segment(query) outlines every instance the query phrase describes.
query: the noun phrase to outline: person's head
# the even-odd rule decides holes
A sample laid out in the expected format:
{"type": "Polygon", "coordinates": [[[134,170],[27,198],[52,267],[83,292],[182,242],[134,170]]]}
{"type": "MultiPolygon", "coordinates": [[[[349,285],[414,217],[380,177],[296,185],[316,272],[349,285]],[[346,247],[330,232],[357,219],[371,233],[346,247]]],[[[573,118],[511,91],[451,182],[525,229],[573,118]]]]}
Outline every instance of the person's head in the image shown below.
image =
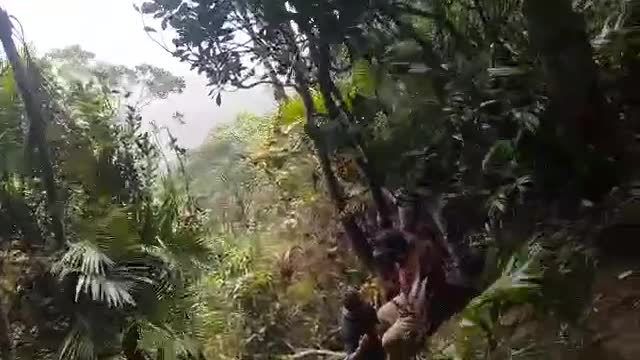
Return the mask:
{"type": "Polygon", "coordinates": [[[356,321],[364,332],[375,330],[375,326],[377,322],[376,313],[375,309],[367,302],[362,298],[360,292],[354,288],[350,287],[343,293],[342,303],[343,307],[348,311],[350,318],[356,321]]]}
{"type": "Polygon", "coordinates": [[[361,297],[360,292],[356,288],[350,287],[345,290],[342,299],[342,304],[344,308],[351,312],[356,312],[364,305],[364,301],[361,297]]]}
{"type": "Polygon", "coordinates": [[[373,249],[374,261],[380,268],[384,269],[388,268],[391,269],[395,268],[395,264],[403,263],[408,255],[410,246],[408,241],[402,232],[393,229],[381,231],[374,239],[373,244],[373,249]]]}

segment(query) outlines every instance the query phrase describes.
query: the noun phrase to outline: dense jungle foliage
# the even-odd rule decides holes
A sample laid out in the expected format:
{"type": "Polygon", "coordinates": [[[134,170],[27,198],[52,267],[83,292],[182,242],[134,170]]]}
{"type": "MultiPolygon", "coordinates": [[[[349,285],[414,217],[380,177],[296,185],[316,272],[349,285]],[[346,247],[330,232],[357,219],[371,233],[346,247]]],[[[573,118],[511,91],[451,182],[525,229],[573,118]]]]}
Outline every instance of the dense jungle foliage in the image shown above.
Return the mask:
{"type": "Polygon", "coordinates": [[[154,41],[208,79],[213,102],[223,103],[225,91],[271,85],[279,106],[266,116],[242,114],[233,122],[218,126],[198,149],[186,151],[168,131],[140,118],[142,107],[185,89],[184,80],[147,63],[131,68],[102,62],[76,45],[40,56],[23,42],[17,20],[0,13],[0,36],[4,49],[0,72],[0,359],[309,359],[344,358],[339,319],[342,294],[347,287],[357,287],[370,302],[379,306],[384,295],[372,265],[371,239],[379,230],[396,226],[404,201],[390,202],[387,193],[407,193],[427,206],[419,212],[466,258],[482,257],[483,268],[472,271],[478,294],[460,311],[452,313],[423,346],[423,359],[636,359],[640,352],[640,279],[637,261],[640,218],[637,164],[640,123],[639,1],[627,0],[154,0],[134,6],[146,22],[144,29],[154,41]]]}

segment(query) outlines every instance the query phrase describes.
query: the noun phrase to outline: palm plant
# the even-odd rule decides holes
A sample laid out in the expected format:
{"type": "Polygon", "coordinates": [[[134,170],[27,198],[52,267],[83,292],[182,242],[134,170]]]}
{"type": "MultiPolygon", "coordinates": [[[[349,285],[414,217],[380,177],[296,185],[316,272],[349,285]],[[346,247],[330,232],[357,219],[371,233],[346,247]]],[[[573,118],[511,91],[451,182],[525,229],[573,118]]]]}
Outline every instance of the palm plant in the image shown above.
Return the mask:
{"type": "MultiPolygon", "coordinates": [[[[17,348],[16,357],[51,356],[56,349],[58,359],[91,359],[154,355],[158,358],[173,358],[177,356],[198,355],[196,324],[183,321],[192,310],[190,287],[210,259],[211,251],[201,227],[202,215],[187,192],[175,184],[181,175],[172,171],[158,182],[158,148],[150,134],[141,131],[139,116],[132,112],[121,118],[110,91],[104,84],[73,82],[68,86],[57,86],[56,78],[30,61],[28,70],[40,73],[51,107],[60,110],[49,126],[46,146],[52,148],[55,176],[62,179],[67,241],[58,253],[49,253],[41,247],[32,248],[27,254],[34,264],[17,282],[41,284],[34,290],[10,293],[8,304],[18,303],[20,298],[29,298],[23,311],[38,313],[39,319],[21,318],[13,321],[38,330],[29,348],[17,348]],[[131,341],[130,328],[137,328],[138,339],[131,341]],[[36,312],[38,305],[47,310],[36,312]]],[[[3,222],[11,239],[40,246],[39,237],[49,237],[46,215],[42,210],[42,188],[29,173],[31,167],[19,168],[19,159],[30,144],[26,141],[28,129],[11,70],[3,62],[0,95],[0,144],[3,156],[0,198],[3,222]]]]}

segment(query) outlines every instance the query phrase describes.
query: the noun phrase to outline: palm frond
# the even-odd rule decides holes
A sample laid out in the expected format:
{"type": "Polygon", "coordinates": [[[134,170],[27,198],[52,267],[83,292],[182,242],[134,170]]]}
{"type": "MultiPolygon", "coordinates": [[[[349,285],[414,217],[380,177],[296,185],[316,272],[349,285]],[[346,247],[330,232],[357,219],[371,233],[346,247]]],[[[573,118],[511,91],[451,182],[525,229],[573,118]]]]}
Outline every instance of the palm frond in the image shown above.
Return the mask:
{"type": "Polygon", "coordinates": [[[65,338],[58,352],[58,360],[92,360],[97,359],[96,352],[96,346],[83,325],[76,323],[71,329],[65,338]]]}
{"type": "Polygon", "coordinates": [[[59,273],[61,277],[66,275],[72,271],[78,271],[87,274],[91,274],[104,275],[106,270],[113,266],[116,263],[90,242],[71,243],[68,249],[59,261],[55,263],[53,269],[54,273],[59,273]]]}
{"type": "Polygon", "coordinates": [[[91,242],[96,248],[114,258],[125,257],[136,247],[139,240],[136,225],[129,210],[120,206],[113,206],[106,204],[91,204],[85,219],[74,225],[80,239],[85,242],[91,242]]]}
{"type": "Polygon", "coordinates": [[[144,350],[150,354],[154,354],[156,359],[169,360],[176,360],[185,357],[191,357],[198,358],[200,351],[200,345],[196,340],[185,334],[177,332],[168,325],[164,325],[160,326],[149,322],[139,322],[140,330],[140,337],[139,348],[144,350]]]}
{"type": "Polygon", "coordinates": [[[515,255],[510,258],[503,271],[500,277],[479,296],[473,299],[469,306],[471,308],[481,306],[492,301],[511,301],[515,302],[527,300],[532,294],[540,290],[541,286],[542,274],[540,269],[535,269],[536,263],[538,259],[534,257],[528,260],[523,264],[517,267],[517,258],[515,255]]]}
{"type": "MultiPolygon", "coordinates": [[[[496,319],[490,310],[495,306],[508,305],[528,303],[541,294],[543,274],[543,270],[540,264],[542,257],[542,252],[538,251],[527,257],[524,262],[520,261],[520,254],[516,253],[511,256],[503,268],[500,276],[482,293],[471,301],[463,311],[461,325],[464,327],[471,327],[476,326],[482,329],[489,336],[496,319]]],[[[528,250],[528,243],[526,247],[528,250]]]]}
{"type": "Polygon", "coordinates": [[[94,244],[86,241],[72,244],[59,260],[52,265],[52,272],[62,279],[68,276],[74,276],[76,280],[75,300],[78,301],[82,294],[88,295],[92,300],[106,303],[109,307],[119,307],[135,304],[131,291],[133,283],[128,277],[126,269],[115,268],[115,262],[97,248],[94,244]]]}
{"type": "Polygon", "coordinates": [[[100,301],[105,303],[110,307],[122,307],[126,305],[135,305],[135,301],[130,291],[132,286],[131,282],[110,279],[105,276],[87,275],[79,275],[77,280],[76,289],[76,294],[75,298],[77,302],[81,293],[89,294],[94,301],[100,301]]]}

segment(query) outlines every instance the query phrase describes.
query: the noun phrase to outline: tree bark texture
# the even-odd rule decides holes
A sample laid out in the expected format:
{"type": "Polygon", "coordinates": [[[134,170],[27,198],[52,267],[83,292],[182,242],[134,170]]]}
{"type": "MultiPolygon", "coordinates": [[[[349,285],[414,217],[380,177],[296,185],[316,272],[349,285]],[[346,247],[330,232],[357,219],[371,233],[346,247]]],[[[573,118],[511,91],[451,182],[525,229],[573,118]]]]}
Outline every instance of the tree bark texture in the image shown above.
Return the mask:
{"type": "MultiPolygon", "coordinates": [[[[333,171],[328,153],[326,147],[318,137],[313,133],[317,128],[315,121],[316,110],[308,81],[307,71],[305,66],[298,59],[294,63],[296,89],[304,105],[306,121],[306,130],[312,141],[317,155],[330,198],[336,209],[340,217],[340,221],[349,240],[351,246],[356,255],[366,268],[373,270],[373,251],[371,245],[365,235],[352,216],[343,216],[342,213],[345,207],[345,203],[341,187],[333,171]]],[[[291,51],[295,51],[297,47],[291,35],[288,38],[291,51]]]]}
{"type": "MultiPolygon", "coordinates": [[[[312,42],[312,57],[316,63],[318,68],[318,81],[321,94],[330,117],[334,121],[338,121],[341,115],[341,109],[338,105],[338,102],[343,103],[341,95],[331,76],[330,63],[330,45],[320,37],[315,45],[312,42]]],[[[377,174],[371,163],[365,148],[361,141],[352,138],[354,147],[359,150],[361,156],[358,156],[357,163],[366,178],[372,197],[380,218],[380,224],[382,228],[389,228],[392,224],[388,207],[383,196],[381,183],[377,174]]],[[[352,117],[350,113],[343,109],[347,117],[352,117]]],[[[308,36],[313,36],[310,32],[308,36]]]]}
{"type": "Polygon", "coordinates": [[[592,145],[599,151],[608,155],[617,155],[619,143],[616,138],[614,118],[609,110],[598,80],[598,69],[593,57],[593,50],[590,43],[583,16],[573,10],[571,0],[524,0],[523,5],[523,12],[526,20],[531,46],[540,56],[553,106],[557,112],[555,118],[561,121],[558,136],[571,140],[572,146],[576,148],[592,145]]]}

